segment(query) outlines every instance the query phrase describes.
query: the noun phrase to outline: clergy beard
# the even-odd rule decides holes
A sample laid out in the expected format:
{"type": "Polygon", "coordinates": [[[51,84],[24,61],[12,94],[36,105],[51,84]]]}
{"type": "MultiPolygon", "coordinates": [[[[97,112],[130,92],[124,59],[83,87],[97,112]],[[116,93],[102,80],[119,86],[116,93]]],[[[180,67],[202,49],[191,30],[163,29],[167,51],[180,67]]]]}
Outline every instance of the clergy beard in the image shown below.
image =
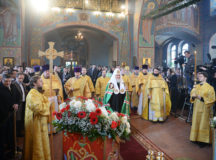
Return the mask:
{"type": "Polygon", "coordinates": [[[120,79],[116,79],[116,82],[119,83],[120,83],[120,79]]]}
{"type": "Polygon", "coordinates": [[[153,75],[157,77],[158,76],[160,75],[158,74],[153,73],[153,75]]]}
{"type": "Polygon", "coordinates": [[[42,88],[43,87],[37,87],[38,92],[42,93],[43,95],[44,91],[42,88]]]}
{"type": "Polygon", "coordinates": [[[143,73],[143,75],[147,75],[147,73],[143,73]]]}

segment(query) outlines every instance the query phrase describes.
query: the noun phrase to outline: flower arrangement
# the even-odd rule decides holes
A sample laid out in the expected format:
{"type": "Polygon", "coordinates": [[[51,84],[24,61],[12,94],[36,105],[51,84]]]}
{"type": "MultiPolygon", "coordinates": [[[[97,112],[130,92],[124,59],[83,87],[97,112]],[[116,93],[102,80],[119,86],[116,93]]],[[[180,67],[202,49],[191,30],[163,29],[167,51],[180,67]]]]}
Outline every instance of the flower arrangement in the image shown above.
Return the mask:
{"type": "Polygon", "coordinates": [[[108,110],[99,102],[93,99],[89,99],[82,97],[75,97],[59,105],[60,112],[56,112],[52,113],[57,117],[53,122],[53,126],[55,127],[57,131],[64,131],[64,134],[67,135],[67,132],[72,133],[79,133],[83,135],[88,137],[92,141],[99,137],[105,138],[106,137],[116,139],[128,139],[131,131],[128,116],[121,113],[113,112],[108,110]]]}

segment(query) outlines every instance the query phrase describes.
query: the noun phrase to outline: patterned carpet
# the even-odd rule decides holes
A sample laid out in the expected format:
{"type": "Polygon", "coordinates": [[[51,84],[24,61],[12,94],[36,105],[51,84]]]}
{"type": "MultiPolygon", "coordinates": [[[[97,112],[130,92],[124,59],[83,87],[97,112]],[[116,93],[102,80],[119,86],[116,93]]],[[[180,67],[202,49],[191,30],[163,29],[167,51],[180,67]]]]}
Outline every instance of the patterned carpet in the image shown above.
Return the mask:
{"type": "Polygon", "coordinates": [[[143,134],[136,129],[133,125],[131,125],[132,131],[132,137],[134,137],[139,144],[148,151],[149,150],[151,150],[155,152],[153,153],[162,152],[163,152],[164,154],[164,158],[167,160],[172,160],[171,156],[170,158],[166,153],[165,154],[164,151],[157,146],[149,139],[143,134]]]}

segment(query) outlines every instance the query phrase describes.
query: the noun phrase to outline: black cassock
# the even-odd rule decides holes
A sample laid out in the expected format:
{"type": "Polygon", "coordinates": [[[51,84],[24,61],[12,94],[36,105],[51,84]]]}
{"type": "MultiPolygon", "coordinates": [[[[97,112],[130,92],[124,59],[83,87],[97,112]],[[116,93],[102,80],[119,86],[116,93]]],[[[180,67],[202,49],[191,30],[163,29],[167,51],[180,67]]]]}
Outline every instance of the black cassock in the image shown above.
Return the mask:
{"type": "MultiPolygon", "coordinates": [[[[122,108],[123,103],[124,103],[125,94],[126,93],[122,94],[120,92],[117,94],[113,93],[109,101],[110,106],[114,112],[115,111],[116,111],[120,113],[122,108]]],[[[120,89],[120,83],[117,83],[117,84],[120,89]]]]}

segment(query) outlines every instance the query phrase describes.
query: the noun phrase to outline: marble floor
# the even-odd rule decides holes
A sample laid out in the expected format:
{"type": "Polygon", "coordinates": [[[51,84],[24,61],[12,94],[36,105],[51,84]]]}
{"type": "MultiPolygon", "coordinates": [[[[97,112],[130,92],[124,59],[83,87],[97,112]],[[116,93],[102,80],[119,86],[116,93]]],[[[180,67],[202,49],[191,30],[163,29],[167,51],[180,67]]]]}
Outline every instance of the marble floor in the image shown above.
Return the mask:
{"type": "Polygon", "coordinates": [[[163,123],[154,123],[141,119],[140,116],[132,116],[131,119],[131,125],[140,133],[144,136],[151,142],[161,150],[167,155],[168,155],[169,159],[175,159],[186,158],[192,160],[211,160],[212,158],[212,146],[207,146],[203,148],[201,148],[196,144],[193,143],[189,141],[190,129],[190,124],[179,118],[175,118],[171,116],[170,116],[168,120],[163,123]]]}

